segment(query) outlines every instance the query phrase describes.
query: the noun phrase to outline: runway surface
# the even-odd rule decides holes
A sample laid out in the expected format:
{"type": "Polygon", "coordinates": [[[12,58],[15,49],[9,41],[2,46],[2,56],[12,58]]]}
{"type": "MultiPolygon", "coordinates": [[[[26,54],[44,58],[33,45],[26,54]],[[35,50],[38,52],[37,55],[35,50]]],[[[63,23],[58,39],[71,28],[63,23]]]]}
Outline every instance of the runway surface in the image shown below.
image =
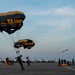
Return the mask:
{"type": "Polygon", "coordinates": [[[28,67],[26,63],[23,63],[24,65],[25,70],[24,71],[22,70],[21,69],[20,65],[17,63],[13,64],[15,65],[5,66],[5,64],[4,63],[0,63],[0,75],[75,75],[75,66],[71,66],[59,67],[57,63],[31,63],[30,67],[28,67]]]}

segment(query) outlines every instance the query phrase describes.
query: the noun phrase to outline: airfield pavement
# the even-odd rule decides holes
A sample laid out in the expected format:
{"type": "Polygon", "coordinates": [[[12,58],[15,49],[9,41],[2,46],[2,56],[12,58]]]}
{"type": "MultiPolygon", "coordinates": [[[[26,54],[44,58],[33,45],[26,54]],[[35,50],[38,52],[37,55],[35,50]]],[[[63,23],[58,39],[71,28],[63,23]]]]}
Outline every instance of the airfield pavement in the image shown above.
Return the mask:
{"type": "Polygon", "coordinates": [[[13,64],[15,65],[5,66],[5,64],[4,63],[0,63],[0,75],[75,75],[75,66],[67,66],[59,67],[57,63],[30,63],[32,64],[28,67],[26,63],[23,63],[25,70],[24,71],[22,70],[21,69],[20,65],[17,63],[13,64]]]}

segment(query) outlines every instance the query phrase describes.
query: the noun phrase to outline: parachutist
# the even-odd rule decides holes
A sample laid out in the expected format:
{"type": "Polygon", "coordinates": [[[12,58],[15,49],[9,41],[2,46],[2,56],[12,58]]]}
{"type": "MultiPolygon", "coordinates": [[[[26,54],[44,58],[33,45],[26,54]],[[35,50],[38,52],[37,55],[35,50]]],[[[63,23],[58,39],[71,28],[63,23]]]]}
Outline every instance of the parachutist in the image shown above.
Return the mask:
{"type": "Polygon", "coordinates": [[[21,60],[22,55],[20,55],[17,57],[16,58],[20,65],[22,70],[25,70],[23,66],[22,59],[21,60]]]}
{"type": "Polygon", "coordinates": [[[25,62],[29,65],[27,66],[30,66],[30,61],[29,57],[26,57],[27,61],[25,62]]]}
{"type": "Polygon", "coordinates": [[[17,54],[21,53],[19,52],[21,51],[16,51],[17,54]]]}

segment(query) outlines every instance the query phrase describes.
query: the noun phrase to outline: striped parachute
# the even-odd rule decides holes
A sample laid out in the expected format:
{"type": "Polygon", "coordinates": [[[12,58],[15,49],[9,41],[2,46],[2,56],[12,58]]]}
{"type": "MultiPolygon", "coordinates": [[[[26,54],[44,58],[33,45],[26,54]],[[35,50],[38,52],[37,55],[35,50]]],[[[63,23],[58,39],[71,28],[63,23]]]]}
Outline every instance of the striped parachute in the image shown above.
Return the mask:
{"type": "Polygon", "coordinates": [[[15,41],[14,47],[17,48],[23,47],[25,50],[26,48],[30,49],[35,45],[34,41],[33,41],[29,39],[24,39],[20,40],[19,39],[16,43],[15,41]]]}
{"type": "Polygon", "coordinates": [[[8,33],[9,34],[11,34],[18,30],[23,26],[23,22],[26,16],[25,16],[23,12],[17,11],[11,11],[13,12],[1,13],[0,16],[0,32],[3,32],[4,31],[8,33]]]}

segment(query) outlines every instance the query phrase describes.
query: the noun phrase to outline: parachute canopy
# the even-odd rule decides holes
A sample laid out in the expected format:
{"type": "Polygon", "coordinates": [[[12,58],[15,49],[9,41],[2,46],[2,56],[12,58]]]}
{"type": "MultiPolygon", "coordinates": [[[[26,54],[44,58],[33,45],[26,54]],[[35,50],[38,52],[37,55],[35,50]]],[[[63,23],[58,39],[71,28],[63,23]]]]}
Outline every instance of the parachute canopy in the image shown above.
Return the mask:
{"type": "Polygon", "coordinates": [[[26,16],[25,16],[23,12],[17,11],[11,11],[13,12],[1,13],[0,16],[0,32],[4,31],[8,33],[9,34],[11,34],[18,30],[23,26],[23,22],[26,16]]]}
{"type": "Polygon", "coordinates": [[[21,40],[17,40],[19,41],[15,42],[14,47],[17,48],[24,47],[24,49],[29,48],[27,49],[31,49],[35,44],[32,40],[28,39],[25,39],[21,40]]]}
{"type": "Polygon", "coordinates": [[[64,50],[57,54],[59,54],[63,53],[69,50],[67,49],[64,50]]]}
{"type": "Polygon", "coordinates": [[[61,51],[64,52],[68,51],[68,49],[67,49],[65,50],[61,51]]]}

